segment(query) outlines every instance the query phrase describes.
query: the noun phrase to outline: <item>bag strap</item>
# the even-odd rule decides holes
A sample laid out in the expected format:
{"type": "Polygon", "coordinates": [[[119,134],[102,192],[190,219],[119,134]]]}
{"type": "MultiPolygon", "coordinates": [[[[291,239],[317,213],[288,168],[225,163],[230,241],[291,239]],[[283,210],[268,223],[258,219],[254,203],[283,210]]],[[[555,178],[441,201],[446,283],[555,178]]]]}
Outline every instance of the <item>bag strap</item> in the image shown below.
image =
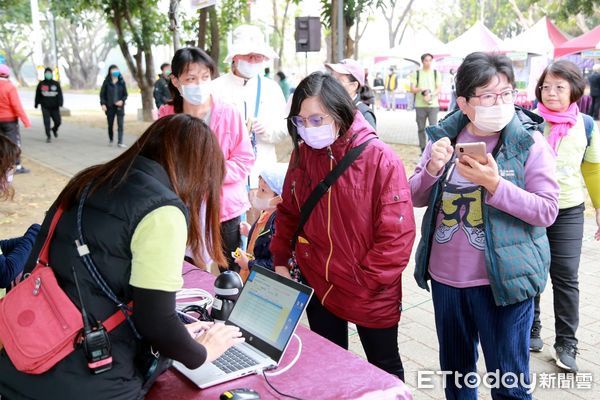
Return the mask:
{"type": "Polygon", "coordinates": [[[300,212],[300,221],[291,241],[291,249],[294,253],[298,237],[301,232],[311,213],[321,197],[328,191],[330,187],[359,156],[370,141],[375,139],[369,139],[369,140],[351,149],[336,166],[323,180],[318,183],[302,206],[300,212]]]}
{"type": "Polygon", "coordinates": [[[42,248],[38,257],[37,263],[49,267],[49,253],[50,243],[52,240],[56,226],[61,217],[63,213],[63,209],[62,206],[59,206],[56,211],[51,222],[47,236],[42,248]]]}
{"type": "Polygon", "coordinates": [[[591,117],[587,115],[582,113],[582,115],[584,123],[585,130],[587,142],[587,147],[589,147],[591,143],[592,136],[594,125],[594,119],[591,117]]]}
{"type": "MultiPolygon", "coordinates": [[[[61,204],[57,209],[52,219],[46,239],[38,257],[38,263],[47,267],[50,267],[49,262],[49,248],[57,225],[63,213],[63,208],[61,204]]],[[[123,322],[126,320],[126,313],[121,310],[118,310],[114,313],[103,322],[105,329],[109,332],[113,330],[123,322]]],[[[127,313],[131,315],[131,310],[134,302],[129,302],[127,313]]]]}

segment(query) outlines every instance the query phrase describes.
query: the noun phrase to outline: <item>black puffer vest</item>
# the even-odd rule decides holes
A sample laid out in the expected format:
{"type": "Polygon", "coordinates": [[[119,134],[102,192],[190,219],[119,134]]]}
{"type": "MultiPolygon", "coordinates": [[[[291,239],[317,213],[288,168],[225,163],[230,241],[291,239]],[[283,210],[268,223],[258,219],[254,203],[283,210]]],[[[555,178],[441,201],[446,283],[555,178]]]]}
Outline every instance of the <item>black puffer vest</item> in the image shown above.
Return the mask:
{"type": "MultiPolygon", "coordinates": [[[[179,207],[188,218],[188,210],[172,189],[166,171],[157,163],[140,155],[135,161],[123,185],[112,191],[102,188],[90,195],[85,202],[82,219],[83,235],[97,268],[119,299],[128,303],[132,297],[132,289],[129,284],[132,256],[130,246],[132,236],[139,222],[150,212],[162,206],[171,205],[179,207]]],[[[43,375],[26,375],[15,370],[5,352],[0,352],[0,393],[10,399],[124,399],[137,399],[140,395],[144,372],[136,359],[147,351],[147,346],[136,339],[128,323],[124,322],[110,334],[112,348],[113,366],[110,371],[95,376],[89,372],[83,351],[79,348],[43,375]]],[[[74,242],[78,237],[76,221],[77,205],[64,212],[57,226],[50,250],[50,262],[59,283],[76,305],[80,304],[76,291],[71,266],[75,267],[87,311],[97,320],[103,321],[117,310],[116,305],[105,296],[91,278],[78,256],[74,242]]],[[[55,209],[54,205],[45,219],[32,253],[37,256],[46,236],[55,209]]],[[[35,261],[33,256],[26,267],[26,271],[33,268],[35,261]]]]}

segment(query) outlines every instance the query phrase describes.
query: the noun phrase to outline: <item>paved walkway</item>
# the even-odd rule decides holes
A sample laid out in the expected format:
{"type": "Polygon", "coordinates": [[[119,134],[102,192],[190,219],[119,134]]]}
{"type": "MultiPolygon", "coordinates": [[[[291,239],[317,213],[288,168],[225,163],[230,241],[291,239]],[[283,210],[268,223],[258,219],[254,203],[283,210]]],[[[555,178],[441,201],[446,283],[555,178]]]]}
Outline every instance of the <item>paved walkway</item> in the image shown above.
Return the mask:
{"type": "MultiPolygon", "coordinates": [[[[533,395],[539,399],[600,399],[600,356],[598,350],[600,346],[600,305],[595,297],[600,291],[600,244],[593,241],[592,236],[596,226],[592,218],[587,218],[585,228],[585,236],[580,270],[581,312],[581,321],[578,333],[580,354],[577,359],[581,372],[578,376],[559,376],[551,355],[553,340],[553,320],[551,283],[542,297],[543,327],[542,333],[546,346],[542,353],[533,354],[531,358],[531,370],[536,373],[537,388],[533,395]],[[590,379],[594,379],[590,389],[582,389],[590,379]],[[542,389],[543,385],[550,385],[556,389],[542,389]],[[558,389],[559,382],[566,389],[558,389]]],[[[436,386],[432,389],[417,389],[417,371],[438,371],[438,348],[430,293],[417,287],[412,276],[414,264],[411,260],[404,277],[404,310],[399,330],[400,348],[406,371],[406,382],[415,392],[415,399],[442,399],[441,380],[437,378],[432,381],[436,386]]],[[[107,133],[104,129],[87,128],[69,123],[69,118],[64,118],[58,139],[49,144],[45,143],[41,117],[32,117],[33,129],[22,130],[23,151],[25,156],[66,175],[70,176],[84,168],[110,159],[121,153],[121,149],[107,146],[107,133]]],[[[417,144],[414,112],[382,112],[377,113],[381,135],[385,140],[398,143],[417,144]]],[[[356,331],[351,331],[351,350],[364,356],[356,331]]],[[[485,374],[484,357],[480,357],[479,372],[485,374]]],[[[482,389],[480,398],[490,399],[489,390],[482,389]]],[[[131,144],[136,138],[126,135],[125,144],[131,144]]],[[[423,210],[416,208],[417,222],[421,219],[423,210]]]]}

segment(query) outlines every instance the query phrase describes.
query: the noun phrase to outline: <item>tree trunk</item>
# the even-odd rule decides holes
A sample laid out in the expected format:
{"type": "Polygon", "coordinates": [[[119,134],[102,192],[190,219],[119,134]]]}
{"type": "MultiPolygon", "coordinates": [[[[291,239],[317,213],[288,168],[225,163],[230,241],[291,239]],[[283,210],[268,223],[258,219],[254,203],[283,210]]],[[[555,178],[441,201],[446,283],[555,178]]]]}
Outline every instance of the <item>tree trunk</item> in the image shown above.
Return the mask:
{"type": "Polygon", "coordinates": [[[338,37],[338,1],[342,0],[331,0],[331,30],[330,34],[331,40],[331,58],[329,61],[333,63],[336,63],[340,61],[338,55],[338,40],[343,40],[343,38],[338,37]]]}
{"type": "Polygon", "coordinates": [[[153,89],[153,84],[149,86],[146,82],[143,86],[144,87],[140,86],[140,90],[142,99],[143,115],[143,120],[148,122],[153,121],[152,112],[154,106],[153,89]]]}
{"type": "Polygon", "coordinates": [[[170,20],[169,28],[172,33],[172,39],[173,43],[174,51],[177,51],[180,47],[179,30],[178,13],[180,0],[170,0],[169,13],[169,22],[170,20]]]}
{"type": "Polygon", "coordinates": [[[206,44],[207,22],[207,18],[208,14],[206,8],[200,9],[199,18],[198,42],[198,47],[204,50],[206,50],[206,44]]]}
{"type": "Polygon", "coordinates": [[[219,31],[217,11],[215,6],[211,6],[209,9],[210,22],[211,42],[211,52],[210,54],[213,59],[217,65],[220,61],[220,36],[219,31]]]}

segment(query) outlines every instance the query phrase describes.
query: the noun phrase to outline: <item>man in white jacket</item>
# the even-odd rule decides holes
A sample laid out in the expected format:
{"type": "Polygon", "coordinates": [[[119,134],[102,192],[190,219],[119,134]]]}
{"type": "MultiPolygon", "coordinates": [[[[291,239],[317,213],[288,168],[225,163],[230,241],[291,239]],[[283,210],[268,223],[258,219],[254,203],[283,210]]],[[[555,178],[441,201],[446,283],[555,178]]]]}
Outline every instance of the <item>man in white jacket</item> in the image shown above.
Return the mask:
{"type": "Polygon", "coordinates": [[[225,61],[231,64],[231,71],[221,76],[212,82],[212,93],[224,100],[237,106],[239,111],[246,122],[256,154],[256,161],[250,177],[250,188],[258,188],[258,171],[269,165],[274,165],[277,161],[275,150],[275,145],[287,136],[287,128],[285,110],[286,106],[285,99],[281,90],[276,82],[262,76],[267,61],[274,58],[278,58],[277,54],[266,44],[264,36],[258,27],[247,25],[242,25],[234,30],[232,43],[225,61]]]}

